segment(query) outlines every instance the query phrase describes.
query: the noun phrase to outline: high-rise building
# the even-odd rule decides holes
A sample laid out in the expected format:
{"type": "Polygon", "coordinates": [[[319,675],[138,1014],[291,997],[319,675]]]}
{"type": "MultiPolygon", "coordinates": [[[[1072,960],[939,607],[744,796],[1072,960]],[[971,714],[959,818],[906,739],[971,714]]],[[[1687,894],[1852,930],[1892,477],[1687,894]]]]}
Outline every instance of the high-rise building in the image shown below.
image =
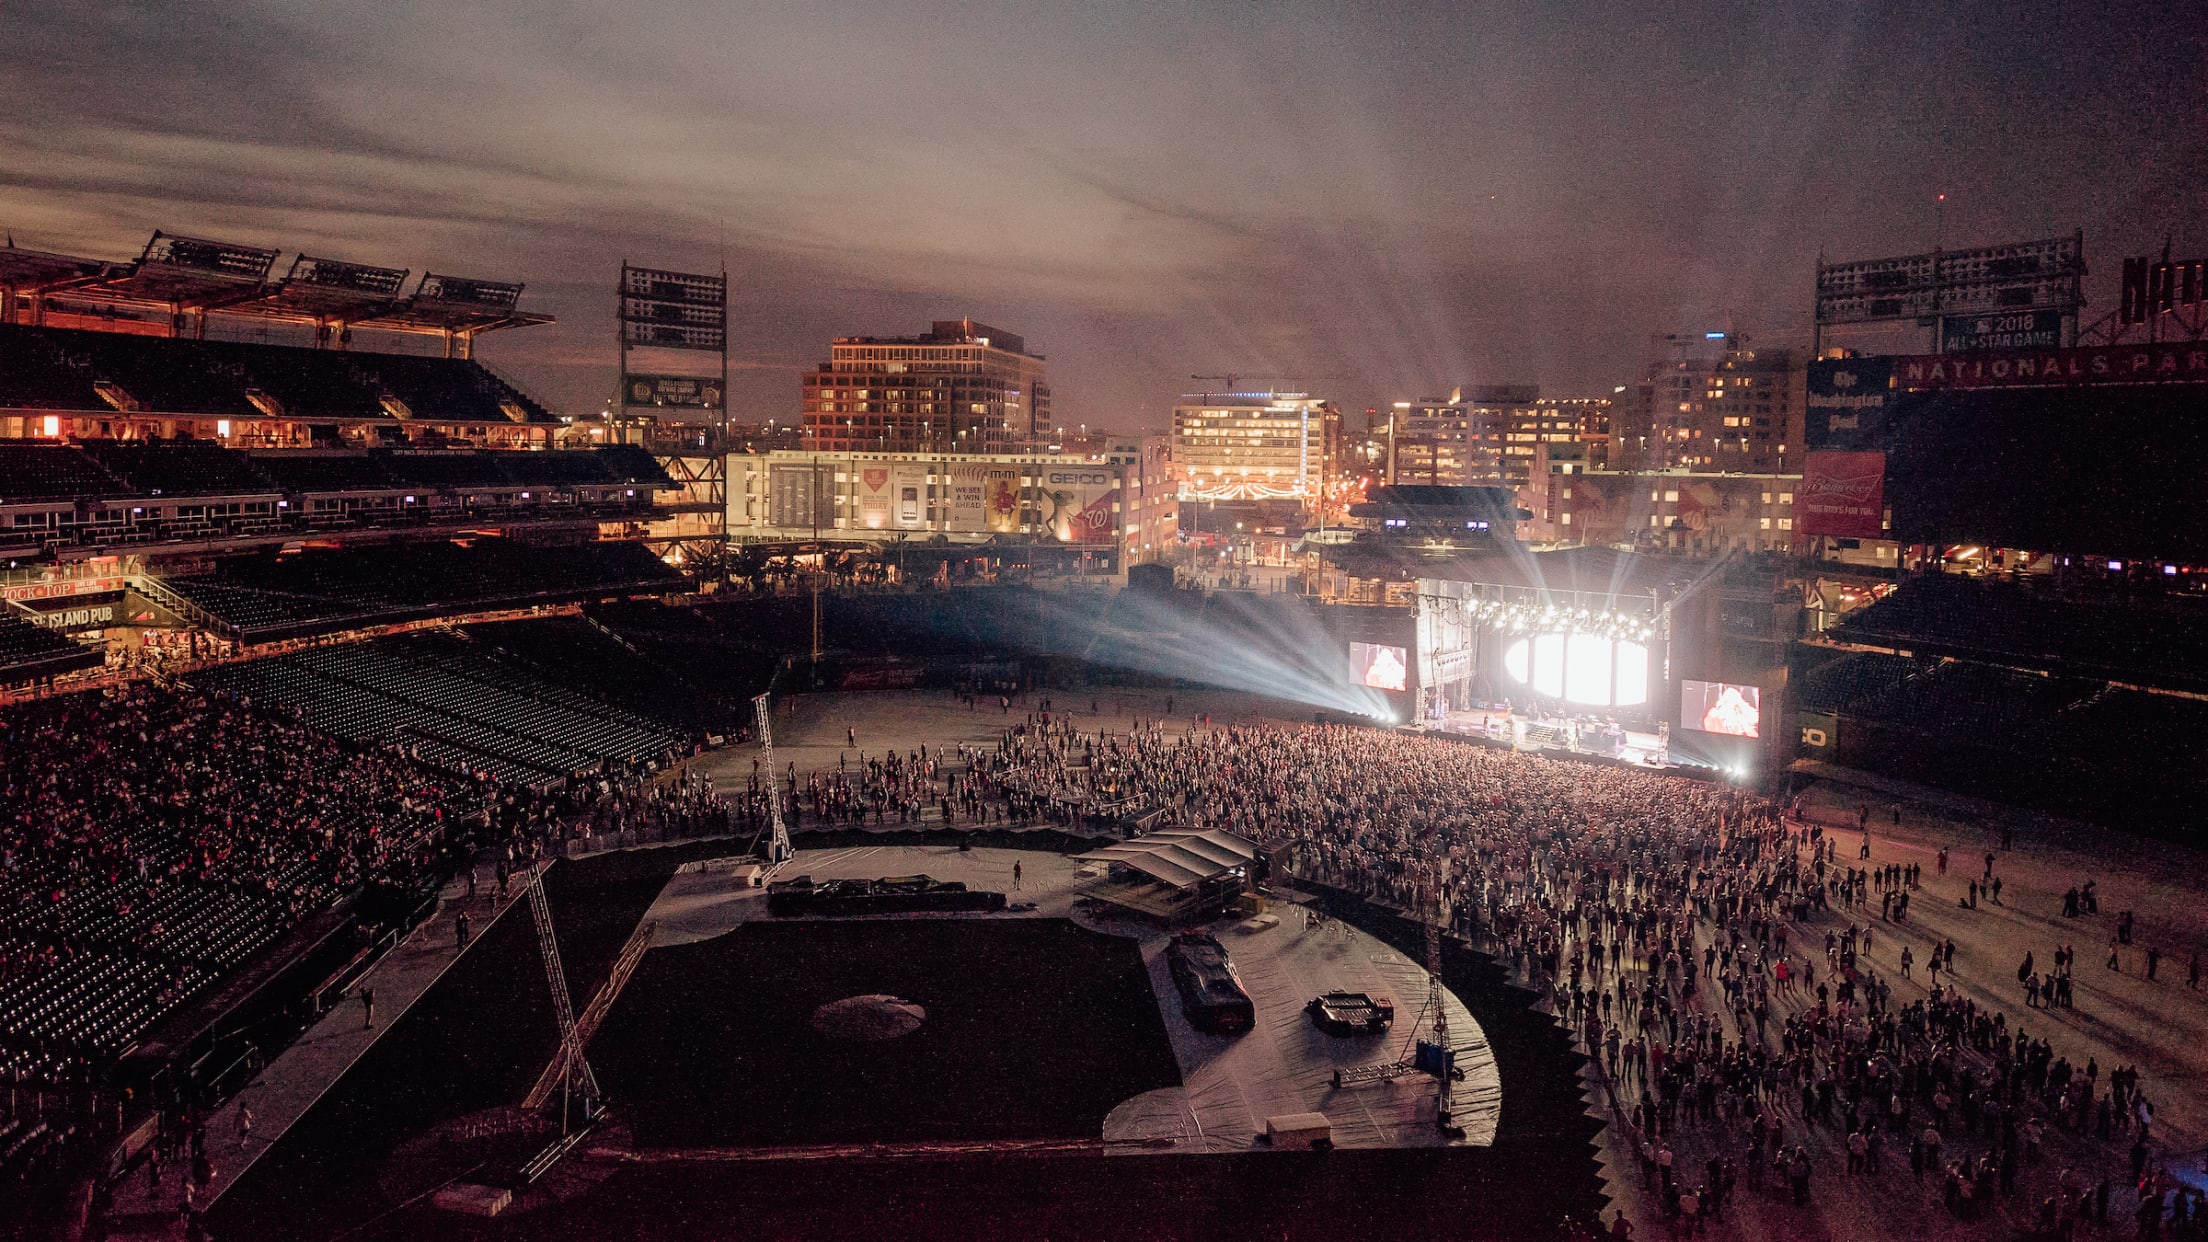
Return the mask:
{"type": "Polygon", "coordinates": [[[1613,469],[1684,469],[1716,473],[1784,473],[1801,469],[1806,373],[1802,358],[1791,349],[1751,349],[1746,339],[1729,333],[1663,337],[1632,399],[1615,415],[1609,463],[1613,469]]]}
{"type": "Polygon", "coordinates": [[[1533,475],[1537,449],[1584,445],[1589,450],[1574,459],[1606,461],[1612,406],[1606,398],[1542,398],[1536,385],[1497,385],[1456,391],[1447,399],[1395,403],[1390,421],[1393,435],[1393,481],[1400,484],[1525,486],[1533,475]]]}
{"type": "Polygon", "coordinates": [[[1175,543],[1178,533],[1178,480],[1172,460],[1170,436],[1148,431],[1135,440],[1114,441],[1102,454],[1107,463],[1124,469],[1120,500],[1127,558],[1130,563],[1156,560],[1175,543]]]}
{"type": "Polygon", "coordinates": [[[1466,486],[1499,479],[1502,431],[1499,421],[1466,400],[1460,388],[1447,398],[1395,403],[1390,420],[1393,450],[1392,483],[1406,485],[1466,486]]]}
{"type": "Polygon", "coordinates": [[[1253,392],[1187,395],[1173,410],[1173,458],[1183,481],[1183,498],[1216,501],[1295,500],[1313,511],[1341,472],[1342,417],[1334,403],[1302,393],[1253,392]]]}
{"type": "Polygon", "coordinates": [[[832,342],[831,358],[803,377],[803,418],[809,446],[826,452],[910,450],[949,452],[999,452],[1034,445],[1049,429],[1050,395],[1044,357],[1028,352],[1023,338],[968,319],[934,322],[929,333],[909,338],[838,337],[832,342]]]}
{"type": "Polygon", "coordinates": [[[1543,398],[1537,404],[1540,409],[1536,430],[1539,444],[1548,445],[1554,457],[1584,462],[1580,469],[1607,470],[1615,406],[1609,397],[1583,397],[1579,398],[1543,398]]]}

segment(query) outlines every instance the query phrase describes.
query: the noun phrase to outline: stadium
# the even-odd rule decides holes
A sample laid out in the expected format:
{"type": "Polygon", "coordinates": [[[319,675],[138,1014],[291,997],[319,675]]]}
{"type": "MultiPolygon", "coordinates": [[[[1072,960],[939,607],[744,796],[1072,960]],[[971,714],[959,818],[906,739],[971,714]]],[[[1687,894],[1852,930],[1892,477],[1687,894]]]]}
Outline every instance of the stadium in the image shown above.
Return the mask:
{"type": "MultiPolygon", "coordinates": [[[[1377,536],[1324,547],[1343,593],[1203,585],[1020,519],[920,548],[836,525],[813,491],[742,545],[724,408],[679,447],[584,434],[476,356],[478,337],[545,323],[513,284],[326,260],[157,233],[133,261],[0,249],[0,783],[0,1182],[10,1236],[259,1239],[717,1237],[1597,1237],[1623,1218],[1714,1221],[1747,1237],[1907,1231],[1906,1205],[1849,1178],[1934,1136],[1923,1202],[1965,1221],[2023,1220],[2036,1193],[2072,1219],[2152,1135],[2169,1164],[2118,1193],[2185,1204],[2180,1154],[2208,1145],[2183,1023],[2153,1022],[2155,962],[2200,961],[2172,890],[2096,856],[2098,824],[2121,822],[2182,868],[2198,811],[2203,683],[2193,511],[2123,523],[2086,504],[2005,504],[2077,411],[2068,389],[1935,394],[1893,359],[1884,422],[1811,427],[1814,452],[1881,455],[1875,536],[1916,547],[1920,572],[1857,575],[1858,603],[1817,631],[1776,560],[1520,546],[1500,488],[1401,487],[1371,498],[1377,536]],[[2109,980],[2033,969],[2029,903],[2114,916],[2109,980]],[[1968,546],[2041,548],[2031,574],[1942,573],[1968,546]],[[2012,429],[2015,454],[1963,454],[1942,438],[1975,418],[2012,429]]],[[[724,281],[627,271],[624,319],[697,346],[724,281]]],[[[2107,457],[2126,460],[2198,387],[2109,396],[2107,457]]],[[[2073,453],[2076,495],[2162,494],[2193,459],[2104,477],[2073,453]]],[[[1878,360],[1850,359],[1810,378],[1850,411],[1878,360]]]]}

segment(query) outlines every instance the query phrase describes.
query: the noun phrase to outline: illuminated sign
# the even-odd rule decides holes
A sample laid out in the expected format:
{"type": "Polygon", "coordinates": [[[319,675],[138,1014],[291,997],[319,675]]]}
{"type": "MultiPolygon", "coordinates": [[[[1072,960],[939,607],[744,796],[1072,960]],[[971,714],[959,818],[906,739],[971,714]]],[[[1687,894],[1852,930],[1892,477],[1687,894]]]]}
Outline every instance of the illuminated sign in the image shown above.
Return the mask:
{"type": "Polygon", "coordinates": [[[1942,320],[1941,341],[1945,353],[1956,353],[2001,350],[2054,348],[2062,345],[2061,334],[2063,313],[2055,308],[1974,315],[1946,316],[1942,320]]]}
{"type": "Polygon", "coordinates": [[[700,409],[720,409],[723,397],[719,379],[709,378],[631,374],[626,379],[626,397],[628,406],[655,406],[700,409]]]}
{"type": "Polygon", "coordinates": [[[2167,342],[2103,347],[2014,351],[1965,355],[1902,356],[1890,359],[1895,386],[1904,389],[2077,386],[2111,384],[2178,383],[2208,383],[2208,347],[2198,342],[2167,342]]]}
{"type": "Polygon", "coordinates": [[[1796,502],[1797,527],[1805,534],[1852,538],[1880,538],[1884,529],[1884,479],[1887,456],[1882,452],[1812,451],[1805,455],[1803,482],[1796,502]]]}

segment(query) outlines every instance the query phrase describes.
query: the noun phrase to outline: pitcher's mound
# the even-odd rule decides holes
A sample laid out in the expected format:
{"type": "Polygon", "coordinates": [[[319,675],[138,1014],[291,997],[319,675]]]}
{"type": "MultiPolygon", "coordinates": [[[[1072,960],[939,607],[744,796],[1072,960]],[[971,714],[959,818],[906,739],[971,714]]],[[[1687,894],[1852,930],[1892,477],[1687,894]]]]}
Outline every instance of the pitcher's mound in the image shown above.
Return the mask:
{"type": "Polygon", "coordinates": [[[876,1042],[898,1038],[916,1030],[926,1019],[926,1009],[915,1003],[887,994],[870,994],[850,997],[823,1005],[813,1011],[808,1024],[825,1038],[848,1042],[876,1042]]]}

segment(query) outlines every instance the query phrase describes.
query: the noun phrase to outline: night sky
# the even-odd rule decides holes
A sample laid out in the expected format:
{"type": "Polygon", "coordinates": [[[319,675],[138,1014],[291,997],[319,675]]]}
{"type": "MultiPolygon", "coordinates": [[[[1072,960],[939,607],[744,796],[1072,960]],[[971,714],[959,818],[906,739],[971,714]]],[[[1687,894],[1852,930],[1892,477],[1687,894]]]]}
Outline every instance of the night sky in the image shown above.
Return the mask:
{"type": "Polygon", "coordinates": [[[1805,338],[1813,262],[1929,249],[1941,191],[1949,246],[2085,231],[2096,314],[2112,305],[2118,260],[2174,237],[2185,258],[2208,249],[2208,27],[2196,2],[2014,0],[1433,4],[987,2],[936,6],[640,0],[620,5],[0,0],[0,225],[25,247],[126,258],[159,229],[368,262],[527,282],[524,304],[562,322],[493,339],[482,352],[567,412],[595,413],[613,387],[612,288],[620,261],[733,274],[734,417],[793,416],[799,376],[837,334],[902,335],[965,314],[1019,333],[1050,358],[1061,422],[1158,427],[1192,372],[1296,378],[1357,408],[1476,383],[1537,382],[1553,395],[1602,394],[1630,379],[1652,333],[1734,326],[1773,344],[1805,338]]]}

